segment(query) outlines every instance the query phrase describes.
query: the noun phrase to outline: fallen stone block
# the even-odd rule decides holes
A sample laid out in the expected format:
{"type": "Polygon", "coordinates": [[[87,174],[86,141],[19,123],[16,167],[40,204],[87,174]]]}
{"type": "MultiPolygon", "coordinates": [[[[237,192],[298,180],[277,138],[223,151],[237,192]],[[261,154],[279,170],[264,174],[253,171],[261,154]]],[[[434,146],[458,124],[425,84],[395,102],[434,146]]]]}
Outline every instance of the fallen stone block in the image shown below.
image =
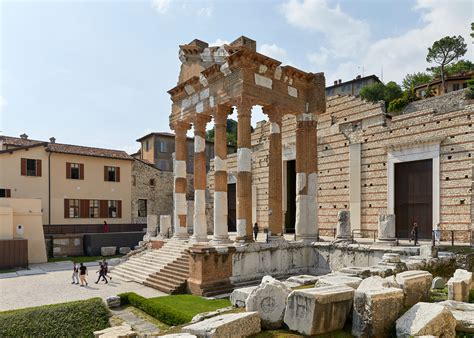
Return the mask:
{"type": "Polygon", "coordinates": [[[429,245],[421,245],[419,250],[419,256],[425,258],[436,258],[438,255],[438,250],[435,246],[429,245]]]}
{"type": "Polygon", "coordinates": [[[293,276],[288,278],[287,281],[293,282],[297,283],[301,285],[307,285],[314,284],[317,280],[319,278],[318,276],[306,275],[299,275],[297,276],[293,276]]]}
{"type": "Polygon", "coordinates": [[[280,328],[283,324],[283,320],[287,299],[292,290],[279,281],[268,276],[264,276],[261,284],[251,292],[246,301],[246,311],[250,312],[257,311],[260,315],[262,327],[269,329],[273,329],[280,328]]]}
{"type": "Polygon", "coordinates": [[[452,277],[448,281],[447,286],[448,284],[448,299],[458,301],[465,302],[469,302],[469,293],[471,288],[472,278],[472,272],[465,270],[461,269],[457,269],[452,277]]]}
{"type": "Polygon", "coordinates": [[[182,329],[182,332],[193,334],[199,337],[213,338],[224,337],[245,337],[261,332],[261,327],[260,318],[257,312],[245,312],[241,313],[226,314],[208,319],[197,323],[186,326],[182,329]]]}
{"type": "Polygon", "coordinates": [[[230,296],[230,301],[233,306],[238,307],[245,307],[247,298],[250,294],[257,286],[253,286],[251,287],[241,288],[233,290],[233,291],[230,296]]]}
{"type": "Polygon", "coordinates": [[[284,321],[288,326],[290,330],[298,332],[305,335],[312,335],[335,331],[343,328],[352,307],[354,291],[353,288],[343,285],[314,288],[293,291],[288,298],[285,312],[284,321]]]}
{"type": "Polygon", "coordinates": [[[458,331],[465,332],[474,333],[474,304],[449,300],[436,303],[446,307],[450,310],[457,322],[456,329],[458,331]]]}
{"type": "Polygon", "coordinates": [[[128,254],[130,251],[131,253],[131,251],[130,247],[120,247],[119,249],[119,253],[123,255],[128,254]]]}
{"type": "Polygon", "coordinates": [[[373,276],[377,276],[386,277],[391,275],[395,273],[394,272],[395,266],[389,265],[385,265],[379,264],[377,265],[371,266],[369,267],[370,273],[373,276]]]}
{"type": "Polygon", "coordinates": [[[366,278],[370,276],[370,269],[367,267],[347,267],[342,269],[341,268],[340,272],[357,276],[357,277],[366,278]]]}
{"type": "Polygon", "coordinates": [[[400,255],[399,254],[391,253],[385,253],[382,257],[382,258],[381,262],[388,263],[400,263],[401,261],[400,255]]]}
{"type": "Polygon", "coordinates": [[[293,289],[294,288],[301,286],[301,285],[295,282],[291,282],[286,280],[281,282],[283,283],[283,284],[289,288],[293,289]]]}
{"type": "Polygon", "coordinates": [[[423,336],[430,335],[440,337],[455,337],[456,320],[450,310],[444,306],[432,303],[420,302],[411,308],[401,317],[396,322],[396,336],[405,338],[416,336],[423,336]]]}
{"type": "Polygon", "coordinates": [[[433,276],[429,272],[421,270],[415,270],[413,271],[408,271],[400,273],[396,275],[396,281],[400,286],[403,290],[405,295],[405,306],[412,306],[419,302],[429,300],[429,293],[431,286],[433,276]]]}
{"type": "Polygon", "coordinates": [[[387,278],[383,278],[379,276],[373,276],[365,279],[361,282],[357,289],[357,291],[363,292],[367,291],[385,289],[383,288],[399,287],[399,285],[395,282],[394,278],[389,278],[393,276],[391,276],[387,278]]]}
{"type": "Polygon", "coordinates": [[[121,324],[123,325],[111,327],[103,330],[97,331],[94,332],[94,337],[96,338],[100,337],[101,338],[106,338],[127,337],[137,337],[137,333],[136,332],[132,330],[131,326],[127,324],[121,324]]]}
{"type": "Polygon", "coordinates": [[[111,296],[106,298],[106,302],[109,308],[116,308],[121,306],[120,296],[111,296]]]}
{"type": "Polygon", "coordinates": [[[107,247],[101,247],[101,255],[105,257],[106,256],[114,256],[116,253],[117,247],[115,246],[109,246],[107,247]]]}
{"type": "Polygon", "coordinates": [[[354,303],[352,319],[352,335],[359,337],[384,337],[389,336],[389,330],[398,318],[403,309],[404,299],[404,295],[403,290],[396,288],[381,288],[379,289],[362,291],[356,290],[354,296],[354,303]]]}
{"type": "Polygon", "coordinates": [[[362,278],[335,274],[336,275],[332,275],[322,276],[320,277],[315,284],[315,287],[319,287],[339,285],[345,285],[353,288],[356,289],[362,281],[362,278]]]}
{"type": "Polygon", "coordinates": [[[434,277],[432,283],[431,288],[434,289],[443,289],[446,285],[445,280],[441,277],[434,277]]]}
{"type": "Polygon", "coordinates": [[[175,334],[169,334],[161,336],[160,337],[177,338],[197,338],[197,336],[192,334],[186,333],[177,333],[175,334]]]}

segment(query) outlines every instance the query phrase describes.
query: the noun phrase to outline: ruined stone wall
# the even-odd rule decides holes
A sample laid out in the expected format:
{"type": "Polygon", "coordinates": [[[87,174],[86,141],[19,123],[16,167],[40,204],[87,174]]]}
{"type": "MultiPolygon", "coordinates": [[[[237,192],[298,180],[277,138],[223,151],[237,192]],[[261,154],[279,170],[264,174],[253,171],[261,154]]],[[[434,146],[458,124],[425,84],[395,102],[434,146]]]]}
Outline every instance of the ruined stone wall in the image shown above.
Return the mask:
{"type": "MultiPolygon", "coordinates": [[[[408,107],[406,113],[393,117],[386,115],[383,103],[369,103],[353,96],[339,96],[327,98],[327,112],[318,117],[318,219],[320,228],[335,228],[337,221],[337,215],[340,210],[347,210],[351,208],[351,192],[359,182],[360,212],[360,228],[377,230],[379,214],[388,213],[388,153],[394,149],[416,147],[438,142],[440,149],[439,155],[440,171],[440,206],[439,214],[442,230],[473,230],[473,169],[474,135],[472,125],[474,106],[471,101],[449,104],[453,99],[464,100],[457,91],[445,99],[437,98],[428,102],[416,103],[416,107],[422,107],[427,109],[410,112],[412,108],[408,107]],[[360,173],[360,180],[351,179],[350,150],[351,144],[360,146],[360,165],[356,168],[360,173]]],[[[261,227],[268,227],[268,148],[269,122],[261,122],[257,126],[252,134],[252,183],[256,192],[256,220],[261,227]]],[[[295,136],[296,122],[293,116],[284,116],[282,129],[283,161],[295,159],[295,136]]],[[[229,156],[228,164],[229,176],[236,171],[235,157],[229,156]]],[[[212,167],[208,177],[212,197],[213,172],[212,167]]],[[[467,240],[467,232],[459,236],[467,240]]],[[[355,219],[356,215],[351,215],[351,220],[355,219]]]]}
{"type": "MultiPolygon", "coordinates": [[[[161,171],[152,165],[143,162],[136,159],[132,165],[132,209],[132,223],[146,223],[146,216],[142,217],[138,217],[138,199],[147,199],[147,214],[152,215],[173,215],[173,172],[161,171]]],[[[187,200],[194,200],[193,175],[188,173],[187,188],[187,200]]]]}

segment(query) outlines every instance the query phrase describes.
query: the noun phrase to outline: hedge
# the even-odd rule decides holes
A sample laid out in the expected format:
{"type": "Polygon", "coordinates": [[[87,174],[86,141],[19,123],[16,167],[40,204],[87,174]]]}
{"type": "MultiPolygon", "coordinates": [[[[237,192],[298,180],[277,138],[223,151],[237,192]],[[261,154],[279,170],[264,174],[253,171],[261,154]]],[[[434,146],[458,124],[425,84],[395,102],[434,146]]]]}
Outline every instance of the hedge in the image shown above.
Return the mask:
{"type": "Polygon", "coordinates": [[[92,337],[94,331],[101,330],[109,327],[109,311],[101,298],[93,298],[91,299],[22,309],[0,312],[0,337],[8,336],[23,337],[29,336],[54,337],[92,337]]]}
{"type": "Polygon", "coordinates": [[[180,325],[190,322],[195,315],[204,312],[213,311],[220,308],[230,306],[229,299],[218,299],[210,300],[202,297],[191,295],[174,295],[147,299],[132,292],[119,294],[121,301],[121,305],[129,304],[140,309],[165,324],[172,326],[180,325]]]}

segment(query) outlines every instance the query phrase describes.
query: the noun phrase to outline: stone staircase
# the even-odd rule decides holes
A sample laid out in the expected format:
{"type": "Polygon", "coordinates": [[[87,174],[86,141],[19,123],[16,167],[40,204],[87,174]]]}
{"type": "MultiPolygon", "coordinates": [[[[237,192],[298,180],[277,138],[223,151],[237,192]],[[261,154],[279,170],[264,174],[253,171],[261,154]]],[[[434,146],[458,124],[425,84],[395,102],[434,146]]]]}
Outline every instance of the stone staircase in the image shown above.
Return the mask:
{"type": "Polygon", "coordinates": [[[186,285],[186,281],[189,276],[189,256],[187,251],[192,245],[186,241],[176,240],[169,240],[159,249],[148,250],[141,254],[132,257],[125,262],[113,268],[111,271],[112,276],[117,276],[122,279],[129,281],[134,281],[159,290],[169,294],[184,292],[186,285]]]}

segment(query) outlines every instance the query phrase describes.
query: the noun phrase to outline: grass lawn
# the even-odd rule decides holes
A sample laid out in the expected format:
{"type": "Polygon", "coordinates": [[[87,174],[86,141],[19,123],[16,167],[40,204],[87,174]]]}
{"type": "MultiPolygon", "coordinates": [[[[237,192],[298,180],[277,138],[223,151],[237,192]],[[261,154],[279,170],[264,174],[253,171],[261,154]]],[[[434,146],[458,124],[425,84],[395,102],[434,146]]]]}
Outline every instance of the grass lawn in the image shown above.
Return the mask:
{"type": "Polygon", "coordinates": [[[0,312],[0,337],[88,337],[92,336],[94,331],[101,330],[109,327],[108,321],[110,313],[104,302],[99,298],[92,298],[92,299],[22,309],[0,312]]]}
{"type": "Polygon", "coordinates": [[[0,274],[6,273],[10,273],[15,272],[18,270],[16,269],[0,269],[0,274]]]}
{"type": "Polygon", "coordinates": [[[105,259],[107,260],[113,258],[119,258],[123,256],[121,255],[116,255],[114,256],[109,256],[105,257],[101,256],[80,256],[64,257],[48,258],[48,262],[56,262],[67,261],[71,261],[79,263],[93,262],[105,259]]]}

